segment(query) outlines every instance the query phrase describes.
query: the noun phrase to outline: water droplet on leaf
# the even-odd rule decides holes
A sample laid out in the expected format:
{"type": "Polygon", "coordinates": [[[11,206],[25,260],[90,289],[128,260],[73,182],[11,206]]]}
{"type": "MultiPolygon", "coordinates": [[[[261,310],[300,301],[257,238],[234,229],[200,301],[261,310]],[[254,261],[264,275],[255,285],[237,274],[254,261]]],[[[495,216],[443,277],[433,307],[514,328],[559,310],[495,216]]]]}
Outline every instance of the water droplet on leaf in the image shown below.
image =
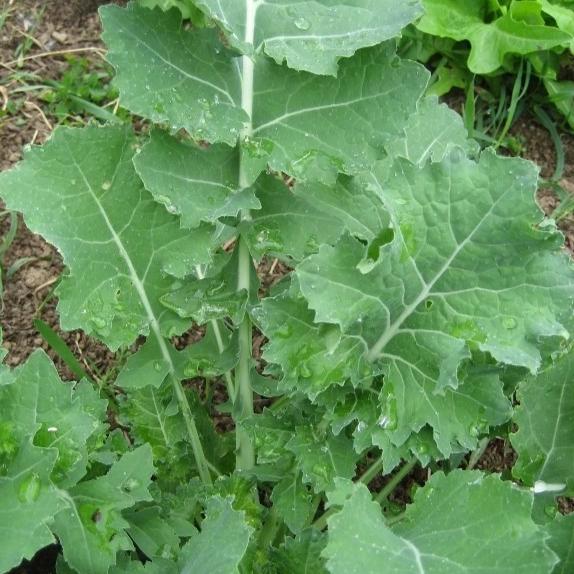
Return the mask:
{"type": "Polygon", "coordinates": [[[517,322],[514,318],[510,317],[508,317],[503,319],[503,325],[506,329],[511,330],[516,328],[517,326],[517,322]]]}
{"type": "Polygon", "coordinates": [[[21,502],[25,503],[29,503],[33,502],[38,499],[40,493],[41,487],[41,482],[38,474],[34,473],[23,480],[19,487],[18,492],[18,497],[21,502]]]}
{"type": "Polygon", "coordinates": [[[304,31],[309,30],[310,26],[310,22],[306,19],[302,17],[298,17],[294,22],[295,26],[299,29],[304,31]]]}

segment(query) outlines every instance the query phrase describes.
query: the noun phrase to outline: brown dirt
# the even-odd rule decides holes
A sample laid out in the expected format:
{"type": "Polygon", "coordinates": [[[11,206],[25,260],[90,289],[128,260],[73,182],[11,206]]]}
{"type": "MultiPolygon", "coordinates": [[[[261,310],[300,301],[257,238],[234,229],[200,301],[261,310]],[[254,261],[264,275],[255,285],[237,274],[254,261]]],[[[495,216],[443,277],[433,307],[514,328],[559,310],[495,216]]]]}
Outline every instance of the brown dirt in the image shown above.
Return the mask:
{"type": "MultiPolygon", "coordinates": [[[[63,333],[59,331],[55,297],[50,295],[63,269],[59,254],[40,237],[30,232],[20,220],[18,232],[3,262],[4,271],[24,257],[35,257],[33,261],[25,265],[11,278],[5,279],[3,301],[2,324],[4,344],[8,351],[7,364],[14,366],[21,363],[35,348],[42,347],[52,355],[62,376],[67,379],[73,378],[71,373],[50,350],[33,325],[33,320],[38,317],[57,330],[92,376],[98,371],[105,372],[113,361],[113,355],[102,345],[79,332],[63,333]]],[[[34,38],[34,44],[25,56],[33,56],[50,51],[92,47],[101,48],[99,40],[99,20],[95,12],[98,2],[82,0],[45,2],[30,0],[5,1],[3,6],[10,8],[10,15],[0,34],[0,62],[9,63],[16,59],[16,53],[26,34],[34,38]]],[[[26,144],[43,142],[49,137],[53,120],[41,112],[42,103],[31,94],[21,101],[18,113],[0,118],[0,169],[6,169],[21,158],[22,148],[26,144]]],[[[43,78],[58,79],[68,66],[63,56],[26,60],[21,67],[14,65],[0,67],[0,85],[4,88],[3,97],[5,103],[19,97],[11,91],[16,87],[15,72],[33,73],[43,78]]],[[[2,234],[8,230],[8,222],[6,217],[0,227],[2,234]]],[[[93,59],[98,58],[97,54],[88,52],[80,55],[93,59]]]]}

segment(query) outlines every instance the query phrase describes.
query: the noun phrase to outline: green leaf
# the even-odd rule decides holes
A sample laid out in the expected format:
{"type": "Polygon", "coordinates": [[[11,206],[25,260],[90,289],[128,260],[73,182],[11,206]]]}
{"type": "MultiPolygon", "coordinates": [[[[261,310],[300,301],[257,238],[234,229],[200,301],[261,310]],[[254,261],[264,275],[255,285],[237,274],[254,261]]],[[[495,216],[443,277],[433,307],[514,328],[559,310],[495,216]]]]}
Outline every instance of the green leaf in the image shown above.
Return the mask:
{"type": "Polygon", "coordinates": [[[285,292],[275,297],[263,299],[260,307],[253,309],[254,319],[263,332],[270,339],[264,348],[263,357],[266,362],[276,364],[281,367],[283,375],[278,387],[285,391],[296,389],[303,392],[312,399],[332,385],[342,385],[349,377],[357,384],[362,381],[368,380],[373,371],[364,356],[364,347],[359,339],[344,336],[336,325],[328,324],[317,324],[314,320],[314,314],[308,307],[305,300],[297,293],[285,292]]]}
{"type": "Polygon", "coordinates": [[[292,532],[296,534],[301,532],[309,523],[313,516],[315,509],[312,502],[312,496],[309,490],[301,481],[301,474],[297,472],[286,477],[275,486],[271,495],[273,506],[292,532]]]}
{"type": "Polygon", "coordinates": [[[560,30],[569,34],[573,38],[570,44],[570,51],[574,54],[574,6],[571,5],[568,7],[558,5],[547,0],[538,0],[541,11],[553,18],[556,22],[560,30]]]}
{"type": "Polygon", "coordinates": [[[574,351],[567,354],[537,376],[528,377],[519,384],[517,396],[519,403],[514,416],[514,421],[518,426],[518,431],[511,436],[512,443],[518,454],[518,459],[513,469],[513,474],[527,485],[533,485],[537,482],[551,484],[560,493],[566,491],[574,494],[574,351]]]}
{"type": "MultiPolygon", "coordinates": [[[[311,256],[295,269],[302,291],[316,315],[315,321],[339,325],[344,334],[361,340],[369,358],[381,361],[387,373],[385,388],[387,411],[399,407],[395,421],[401,435],[392,441],[400,445],[412,430],[417,431],[428,421],[434,428],[438,420],[450,421],[446,405],[455,397],[442,396],[448,387],[455,389],[460,384],[459,367],[474,347],[491,354],[497,361],[537,370],[542,362],[539,347],[543,337],[555,348],[559,338],[567,338],[573,322],[567,311],[573,293],[572,268],[560,250],[562,239],[551,224],[540,227],[542,216],[533,199],[537,179],[533,166],[521,160],[500,158],[485,152],[477,164],[454,154],[440,164],[429,164],[421,170],[403,161],[397,162],[386,180],[375,173],[370,182],[390,211],[395,239],[383,247],[380,262],[365,274],[360,271],[365,247],[347,235],[335,247],[323,246],[317,255],[311,256]],[[433,405],[435,399],[444,404],[437,410],[433,405]]],[[[441,452],[450,455],[450,438],[435,436],[441,452]]]]}
{"type": "Polygon", "coordinates": [[[299,180],[317,180],[327,183],[334,183],[337,172],[353,174],[370,168],[374,162],[385,155],[384,148],[395,138],[402,134],[405,123],[416,108],[416,103],[424,91],[428,80],[428,74],[425,69],[414,63],[398,59],[392,42],[374,48],[360,51],[352,58],[341,63],[337,78],[315,76],[284,69],[260,57],[256,61],[254,85],[253,139],[273,143],[267,162],[273,170],[295,176],[299,180]]]}
{"type": "Polygon", "coordinates": [[[161,509],[156,506],[143,506],[145,507],[132,509],[122,514],[129,524],[128,534],[140,550],[150,559],[156,557],[163,558],[170,557],[175,558],[179,551],[179,537],[171,526],[161,515],[161,509]]]}
{"type": "Polygon", "coordinates": [[[225,142],[233,146],[247,117],[240,105],[241,85],[236,66],[219,42],[216,32],[212,29],[184,31],[181,14],[174,10],[165,13],[159,10],[150,10],[131,4],[125,8],[109,5],[100,10],[104,30],[102,37],[109,49],[107,58],[116,70],[115,84],[121,92],[122,105],[134,113],[150,119],[157,124],[166,124],[176,129],[184,128],[196,139],[225,142]]]}
{"type": "MultiPolygon", "coordinates": [[[[237,326],[241,321],[245,313],[250,294],[245,290],[238,290],[238,277],[239,247],[235,249],[228,261],[218,273],[212,276],[204,277],[202,273],[198,279],[189,279],[183,282],[181,287],[167,293],[161,297],[161,302],[180,316],[192,318],[195,323],[202,325],[210,321],[229,317],[237,326]]],[[[250,270],[251,276],[250,287],[252,297],[258,283],[257,275],[254,270],[250,270]]]]}
{"type": "MultiPolygon", "coordinates": [[[[486,23],[486,2],[474,0],[423,0],[424,15],[417,25],[420,30],[429,34],[451,38],[458,41],[468,40],[471,45],[468,67],[473,73],[486,74],[493,72],[502,66],[506,54],[517,54],[522,55],[567,45],[573,40],[571,35],[556,28],[538,24],[531,24],[524,20],[514,18],[512,8],[503,15],[491,22],[486,23]]],[[[524,4],[520,2],[512,5],[524,4]]]]}
{"type": "Polygon", "coordinates": [[[95,334],[112,349],[131,344],[139,334],[179,332],[185,329],[188,324],[159,304],[159,296],[168,290],[173,281],[170,275],[183,277],[198,264],[209,262],[212,228],[202,227],[192,234],[179,228],[178,219],[170,215],[148,195],[135,173],[132,162],[135,142],[130,129],[109,126],[78,129],[59,128],[45,146],[27,151],[24,162],[0,177],[0,193],[9,207],[22,212],[30,229],[41,234],[58,248],[70,270],[70,275],[63,279],[58,289],[61,326],[67,330],[81,328],[88,334],[95,334]],[[37,209],[38,201],[42,202],[42,210],[37,209]]]}
{"type": "Polygon", "coordinates": [[[139,389],[128,390],[127,399],[120,403],[120,412],[131,427],[131,432],[137,444],[149,444],[153,450],[154,460],[164,462],[171,460],[176,455],[175,444],[184,439],[186,435],[185,424],[177,409],[173,389],[168,383],[158,389],[151,386],[139,389]]]}
{"type": "MultiPolygon", "coordinates": [[[[138,351],[131,355],[129,357],[119,373],[115,383],[119,387],[125,389],[138,389],[150,386],[159,388],[170,372],[171,364],[163,358],[161,349],[157,339],[150,336],[138,351]]],[[[172,357],[175,357],[175,351],[171,350],[172,357]]]]}
{"type": "Polygon", "coordinates": [[[217,323],[212,323],[207,326],[205,335],[200,341],[184,349],[179,355],[179,361],[183,366],[183,377],[188,378],[199,377],[214,378],[231,370],[237,365],[239,349],[237,336],[224,326],[217,323]]]}
{"type": "MultiPolygon", "coordinates": [[[[251,120],[251,135],[243,142],[241,159],[244,176],[251,184],[268,162],[272,168],[305,179],[333,181],[338,170],[351,174],[368,168],[385,154],[385,145],[401,134],[405,123],[425,89],[429,76],[425,69],[413,62],[398,60],[393,42],[361,51],[354,57],[341,63],[338,78],[315,76],[279,66],[262,55],[255,57],[253,86],[244,85],[245,91],[252,96],[253,115],[249,119],[241,108],[242,68],[225,51],[213,30],[183,30],[178,12],[151,11],[132,5],[126,8],[107,6],[101,10],[105,32],[103,37],[109,48],[109,59],[116,69],[116,84],[121,92],[122,104],[135,113],[176,130],[184,127],[194,139],[235,144],[245,121],[251,120]]],[[[190,224],[205,216],[205,211],[192,216],[183,203],[181,184],[175,187],[172,174],[168,179],[160,175],[154,193],[168,198],[173,210],[180,210],[190,224]]],[[[153,161],[153,167],[161,173],[172,172],[172,163],[153,161]]],[[[234,151],[209,150],[204,157],[221,154],[234,158],[234,151]]],[[[232,186],[238,180],[224,178],[223,184],[232,186]]],[[[210,174],[209,181],[218,181],[218,171],[210,174]]],[[[143,177],[152,179],[148,172],[143,177]]]]}
{"type": "Polygon", "coordinates": [[[288,538],[283,546],[277,549],[273,549],[271,556],[272,563],[276,570],[277,574],[326,574],[325,561],[321,556],[326,543],[326,537],[313,528],[302,531],[296,538],[288,538]]]}
{"type": "Polygon", "coordinates": [[[333,432],[338,433],[356,420],[356,426],[353,433],[355,450],[360,453],[376,445],[383,451],[383,466],[385,473],[390,473],[404,459],[415,457],[426,467],[432,459],[439,460],[457,452],[476,449],[479,438],[491,428],[509,421],[512,413],[511,405],[505,394],[496,368],[474,370],[464,376],[463,381],[456,390],[446,389],[444,393],[437,393],[431,384],[427,385],[414,376],[408,376],[392,385],[387,381],[378,392],[373,388],[348,390],[332,389],[317,399],[327,410],[326,418],[331,421],[333,432]]]}
{"type": "Polygon", "coordinates": [[[220,497],[211,497],[206,504],[206,517],[202,524],[201,532],[191,538],[182,550],[182,574],[233,574],[239,572],[238,566],[246,552],[250,537],[253,529],[245,522],[244,512],[233,510],[230,498],[224,499],[220,497]]]}
{"type": "Polygon", "coordinates": [[[54,518],[53,530],[62,544],[64,556],[69,565],[79,572],[89,572],[95,574],[106,574],[115,561],[116,551],[131,549],[131,543],[125,531],[129,526],[128,522],[122,517],[121,512],[139,502],[151,499],[148,489],[154,469],[152,462],[152,449],[146,445],[126,454],[112,466],[107,475],[82,483],[69,490],[65,496],[66,508],[59,512],[54,518]]]}
{"type": "Polygon", "coordinates": [[[312,484],[316,492],[327,490],[333,485],[335,478],[350,478],[354,477],[357,456],[352,450],[352,441],[343,434],[336,436],[321,437],[317,431],[309,426],[295,427],[292,437],[284,447],[295,455],[297,467],[301,469],[303,481],[312,484]]]}
{"type": "Polygon", "coordinates": [[[0,535],[2,539],[0,550],[0,571],[8,572],[25,558],[30,560],[39,549],[56,541],[49,528],[54,515],[65,506],[50,478],[51,473],[57,458],[57,450],[36,447],[31,444],[31,440],[25,440],[18,446],[14,443],[17,452],[12,455],[9,463],[5,464],[6,450],[6,426],[3,422],[0,431],[0,460],[2,460],[0,480],[0,535]]]}
{"type": "Polygon", "coordinates": [[[358,49],[375,45],[399,35],[402,29],[422,13],[417,0],[398,3],[391,0],[325,0],[288,2],[283,0],[238,2],[234,0],[198,0],[197,4],[222,27],[230,44],[246,55],[262,50],[279,64],[286,62],[289,67],[318,74],[336,75],[338,58],[352,56],[358,49]],[[254,21],[254,36],[251,42],[246,39],[245,21],[249,12],[254,21]]]}
{"type": "Polygon", "coordinates": [[[137,0],[138,4],[144,7],[152,9],[159,6],[164,12],[174,7],[178,8],[181,12],[183,17],[192,20],[195,25],[203,24],[204,16],[193,4],[193,0],[137,0]]]}
{"type": "Polygon", "coordinates": [[[24,365],[14,371],[12,384],[0,386],[0,401],[3,405],[0,420],[5,436],[0,452],[0,461],[3,466],[10,463],[10,457],[17,454],[18,444],[24,445],[33,439],[34,445],[45,448],[47,453],[57,453],[56,461],[50,477],[59,487],[66,488],[74,485],[85,475],[88,458],[86,443],[88,439],[101,425],[101,421],[105,419],[106,401],[99,399],[98,394],[87,382],[81,383],[74,388],[72,384],[62,383],[52,362],[42,350],[36,350],[24,365]]]}
{"type": "Polygon", "coordinates": [[[158,202],[163,203],[169,212],[181,215],[181,222],[184,227],[195,228],[203,221],[214,222],[221,217],[236,216],[241,209],[259,209],[260,205],[251,189],[239,190],[239,155],[237,150],[222,144],[214,145],[204,148],[174,138],[159,130],[154,130],[151,135],[151,139],[134,159],[135,167],[146,187],[158,202]]]}
{"type": "Polygon", "coordinates": [[[354,235],[370,242],[382,241],[389,222],[388,215],[379,199],[368,193],[353,179],[341,175],[335,185],[323,185],[319,183],[297,184],[291,189],[275,177],[263,176],[256,183],[257,196],[261,203],[262,209],[252,213],[252,219],[243,225],[242,232],[249,244],[251,252],[258,258],[268,254],[283,258],[298,261],[311,254],[316,252],[321,244],[333,244],[347,230],[354,235]]]}
{"type": "Polygon", "coordinates": [[[287,259],[291,258],[298,260],[316,251],[319,244],[323,242],[332,243],[338,238],[342,231],[339,220],[324,212],[311,201],[304,197],[295,194],[278,178],[271,176],[261,176],[256,184],[256,193],[262,208],[252,213],[250,220],[244,223],[242,231],[252,253],[258,260],[267,254],[287,259]]]}
{"type": "Polygon", "coordinates": [[[390,155],[403,157],[415,164],[422,165],[429,159],[434,162],[441,162],[453,148],[460,147],[470,154],[477,153],[479,148],[476,142],[468,139],[468,135],[461,116],[444,104],[438,104],[437,98],[430,96],[422,100],[416,113],[410,116],[405,128],[405,138],[393,140],[386,148],[390,155]]]}
{"type": "Polygon", "coordinates": [[[552,571],[552,574],[567,574],[574,569],[574,514],[570,514],[566,516],[559,516],[547,526],[547,530],[550,536],[548,544],[552,550],[556,553],[560,560],[552,571]]]}
{"type": "Polygon", "coordinates": [[[260,527],[263,507],[259,501],[259,495],[255,481],[236,474],[232,474],[229,476],[222,476],[217,479],[212,486],[205,489],[209,494],[209,497],[216,496],[223,498],[232,499],[232,506],[235,511],[243,512],[246,523],[254,528],[260,527]]]}
{"type": "Polygon", "coordinates": [[[331,574],[358,572],[362,574],[379,574],[383,563],[389,572],[404,573],[482,573],[545,574],[551,570],[557,560],[546,544],[547,535],[530,519],[532,495],[493,475],[487,476],[475,471],[456,471],[446,476],[442,472],[436,473],[424,487],[416,492],[413,504],[408,507],[403,519],[390,529],[386,524],[378,504],[372,501],[370,493],[364,485],[357,485],[341,511],[329,519],[329,540],[324,554],[327,558],[327,568],[331,574]]]}
{"type": "Polygon", "coordinates": [[[293,435],[293,429],[295,424],[301,424],[303,421],[302,413],[291,406],[289,408],[277,410],[264,409],[262,413],[254,415],[249,419],[244,422],[245,429],[249,432],[256,449],[258,464],[276,463],[285,457],[286,451],[285,447],[293,435]]]}

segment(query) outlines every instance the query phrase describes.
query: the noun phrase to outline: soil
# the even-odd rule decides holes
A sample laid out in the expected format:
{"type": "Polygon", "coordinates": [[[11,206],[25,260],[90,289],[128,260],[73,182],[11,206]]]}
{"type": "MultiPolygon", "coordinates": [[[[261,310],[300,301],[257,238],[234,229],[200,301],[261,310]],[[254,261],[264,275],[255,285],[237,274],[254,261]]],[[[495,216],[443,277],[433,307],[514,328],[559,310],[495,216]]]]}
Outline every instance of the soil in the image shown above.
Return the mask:
{"type": "MultiPolygon", "coordinates": [[[[23,145],[44,142],[49,136],[55,121],[43,108],[43,103],[31,92],[24,96],[12,93],[17,84],[11,79],[14,72],[25,72],[52,79],[59,79],[68,65],[62,54],[43,58],[45,52],[83,49],[82,55],[95,63],[101,56],[100,28],[96,8],[110,0],[0,0],[0,12],[8,8],[11,14],[0,31],[0,109],[6,109],[17,97],[20,101],[17,113],[0,116],[0,170],[6,169],[21,159],[23,145]],[[16,63],[18,46],[27,38],[34,38],[25,60],[20,64],[16,63]]],[[[52,356],[61,375],[66,380],[73,379],[72,373],[49,348],[34,326],[34,319],[39,318],[56,330],[92,376],[108,371],[117,359],[104,345],[80,332],[62,332],[59,327],[57,304],[54,291],[63,270],[61,256],[40,237],[30,232],[20,219],[16,236],[2,262],[4,286],[1,322],[4,346],[8,350],[7,365],[20,365],[35,348],[42,347],[52,356]],[[28,262],[11,276],[6,277],[6,271],[26,258],[28,262]]],[[[511,133],[522,145],[522,156],[536,162],[540,166],[542,178],[549,178],[555,170],[556,154],[549,133],[530,116],[518,119],[511,133]]],[[[516,457],[507,442],[501,439],[494,439],[477,464],[477,468],[497,472],[509,471],[516,457]]],[[[34,561],[15,569],[12,574],[46,574],[52,571],[56,552],[54,547],[40,552],[34,561]]],[[[561,136],[566,156],[565,169],[560,184],[567,193],[574,193],[574,138],[564,132],[561,136]]],[[[393,494],[391,500],[401,504],[409,501],[412,485],[425,483],[426,470],[417,469],[407,477],[393,494]]],[[[259,270],[263,288],[267,289],[281,279],[288,269],[276,260],[265,260],[259,270]]],[[[539,203],[546,214],[550,216],[559,204],[559,199],[551,189],[542,189],[538,195],[539,203]]],[[[574,252],[574,217],[569,216],[559,222],[568,249],[574,252]]],[[[175,342],[179,348],[202,336],[196,329],[175,342]]],[[[254,339],[254,355],[259,359],[264,337],[257,333],[254,339]]],[[[563,498],[560,503],[561,512],[574,512],[574,502],[563,498]]],[[[221,384],[215,390],[214,404],[223,403],[226,398],[221,384]]],[[[216,415],[219,429],[229,428],[229,417],[216,415]]],[[[9,218],[5,217],[0,222],[0,235],[5,237],[9,228],[9,218]]],[[[203,380],[190,381],[202,394],[206,388],[203,380]]],[[[256,406],[259,410],[267,401],[262,400],[256,406]]],[[[382,487],[384,483],[374,485],[376,490],[382,487]]]]}

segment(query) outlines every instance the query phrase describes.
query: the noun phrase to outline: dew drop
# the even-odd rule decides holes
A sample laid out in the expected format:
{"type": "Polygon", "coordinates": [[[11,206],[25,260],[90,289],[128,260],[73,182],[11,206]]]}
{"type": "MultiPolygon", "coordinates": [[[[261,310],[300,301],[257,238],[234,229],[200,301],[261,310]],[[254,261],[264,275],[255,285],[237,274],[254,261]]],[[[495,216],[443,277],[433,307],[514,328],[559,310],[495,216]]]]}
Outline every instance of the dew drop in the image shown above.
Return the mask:
{"type": "Polygon", "coordinates": [[[284,324],[276,331],[276,335],[281,338],[289,338],[292,333],[292,329],[290,325],[288,324],[284,324]]]}
{"type": "Polygon", "coordinates": [[[309,30],[310,26],[310,22],[306,19],[302,17],[298,17],[294,22],[295,26],[299,29],[304,31],[309,30]]]}
{"type": "Polygon", "coordinates": [[[299,373],[302,378],[309,378],[312,376],[312,372],[308,365],[306,363],[302,363],[299,368],[299,373]]]}
{"type": "Polygon", "coordinates": [[[516,328],[517,326],[517,322],[514,318],[510,317],[504,318],[503,325],[506,329],[511,330],[516,328]]]}
{"type": "Polygon", "coordinates": [[[40,479],[38,474],[33,473],[23,480],[19,487],[18,492],[18,497],[21,502],[26,503],[31,503],[38,499],[40,493],[41,485],[40,479]]]}
{"type": "Polygon", "coordinates": [[[92,319],[92,321],[97,330],[98,329],[102,329],[106,327],[106,321],[103,319],[96,317],[92,319]]]}

